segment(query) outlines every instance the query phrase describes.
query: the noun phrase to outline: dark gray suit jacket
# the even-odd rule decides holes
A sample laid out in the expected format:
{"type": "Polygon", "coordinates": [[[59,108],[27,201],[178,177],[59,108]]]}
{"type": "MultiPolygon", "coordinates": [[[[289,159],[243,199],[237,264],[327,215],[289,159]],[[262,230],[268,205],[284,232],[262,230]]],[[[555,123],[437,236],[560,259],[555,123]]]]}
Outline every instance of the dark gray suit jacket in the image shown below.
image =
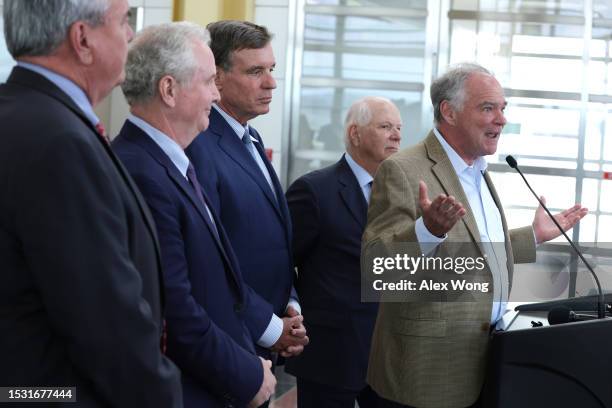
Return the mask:
{"type": "Polygon", "coordinates": [[[0,326],[0,386],[77,386],[77,403],[69,406],[106,407],[183,407],[178,369],[159,352],[163,303],[161,266],[154,225],[147,208],[130,178],[108,146],[100,140],[93,127],[68,96],[45,78],[31,71],[17,67],[0,90],[0,122],[2,126],[0,157],[0,326]]]}

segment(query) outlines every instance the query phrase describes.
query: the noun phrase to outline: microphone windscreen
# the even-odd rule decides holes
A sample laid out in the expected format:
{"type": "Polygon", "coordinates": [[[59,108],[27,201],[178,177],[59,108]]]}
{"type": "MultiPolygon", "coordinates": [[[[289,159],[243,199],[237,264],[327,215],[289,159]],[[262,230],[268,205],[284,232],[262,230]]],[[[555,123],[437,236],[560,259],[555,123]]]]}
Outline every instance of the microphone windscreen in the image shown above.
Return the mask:
{"type": "Polygon", "coordinates": [[[515,158],[511,155],[507,155],[509,156],[506,156],[506,161],[511,168],[516,168],[517,166],[517,162],[515,158]]]}
{"type": "Polygon", "coordinates": [[[570,319],[571,310],[566,307],[555,307],[550,310],[548,314],[548,321],[550,325],[554,325],[559,324],[568,323],[570,319]]]}

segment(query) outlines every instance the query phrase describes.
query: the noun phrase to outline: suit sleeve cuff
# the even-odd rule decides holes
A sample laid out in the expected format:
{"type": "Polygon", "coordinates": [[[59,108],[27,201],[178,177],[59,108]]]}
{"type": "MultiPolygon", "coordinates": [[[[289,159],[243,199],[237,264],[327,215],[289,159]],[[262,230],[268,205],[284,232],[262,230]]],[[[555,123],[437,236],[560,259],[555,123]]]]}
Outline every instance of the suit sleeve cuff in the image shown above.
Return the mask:
{"type": "Polygon", "coordinates": [[[283,320],[274,314],[273,314],[269,324],[264,332],[257,342],[257,346],[258,345],[265,348],[271,348],[278,340],[281,337],[283,329],[283,320]]]}
{"type": "Polygon", "coordinates": [[[415,232],[420,246],[422,251],[423,255],[427,255],[431,253],[440,243],[444,242],[447,237],[447,233],[442,237],[438,237],[430,233],[425,225],[422,217],[419,217],[415,224],[415,232]]]}
{"type": "Polygon", "coordinates": [[[297,299],[292,296],[289,301],[286,308],[293,307],[298,314],[301,314],[301,307],[297,299]]]}

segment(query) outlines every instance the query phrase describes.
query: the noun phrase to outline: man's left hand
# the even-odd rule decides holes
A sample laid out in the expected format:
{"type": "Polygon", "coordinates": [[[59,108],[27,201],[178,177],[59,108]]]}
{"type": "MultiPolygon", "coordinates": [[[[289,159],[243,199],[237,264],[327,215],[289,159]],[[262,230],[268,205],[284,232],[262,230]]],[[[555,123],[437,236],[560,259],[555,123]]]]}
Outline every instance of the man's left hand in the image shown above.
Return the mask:
{"type": "MultiPolygon", "coordinates": [[[[537,209],[535,213],[533,224],[532,224],[537,244],[549,241],[561,235],[561,233],[546,213],[541,204],[537,209]]],[[[588,213],[588,209],[583,207],[579,204],[577,204],[572,207],[554,215],[555,220],[557,221],[564,231],[566,231],[570,229],[588,213]]],[[[546,204],[545,196],[540,197],[542,203],[546,204]]]]}

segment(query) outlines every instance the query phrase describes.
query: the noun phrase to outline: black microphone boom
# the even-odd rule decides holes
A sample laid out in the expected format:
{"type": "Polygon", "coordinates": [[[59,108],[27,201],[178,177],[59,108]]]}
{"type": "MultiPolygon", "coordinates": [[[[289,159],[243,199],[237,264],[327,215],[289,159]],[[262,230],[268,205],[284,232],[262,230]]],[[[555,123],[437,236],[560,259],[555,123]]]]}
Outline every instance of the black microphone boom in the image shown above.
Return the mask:
{"type": "Polygon", "coordinates": [[[506,161],[510,167],[515,169],[520,175],[529,189],[536,199],[546,212],[550,218],[571,246],[575,252],[583,262],[593,277],[596,283],[598,291],[598,318],[603,319],[605,316],[605,308],[604,297],[600,282],[593,269],[575,245],[571,239],[570,239],[546,206],[532,188],[518,166],[516,159],[510,155],[507,155],[506,161]]]}

